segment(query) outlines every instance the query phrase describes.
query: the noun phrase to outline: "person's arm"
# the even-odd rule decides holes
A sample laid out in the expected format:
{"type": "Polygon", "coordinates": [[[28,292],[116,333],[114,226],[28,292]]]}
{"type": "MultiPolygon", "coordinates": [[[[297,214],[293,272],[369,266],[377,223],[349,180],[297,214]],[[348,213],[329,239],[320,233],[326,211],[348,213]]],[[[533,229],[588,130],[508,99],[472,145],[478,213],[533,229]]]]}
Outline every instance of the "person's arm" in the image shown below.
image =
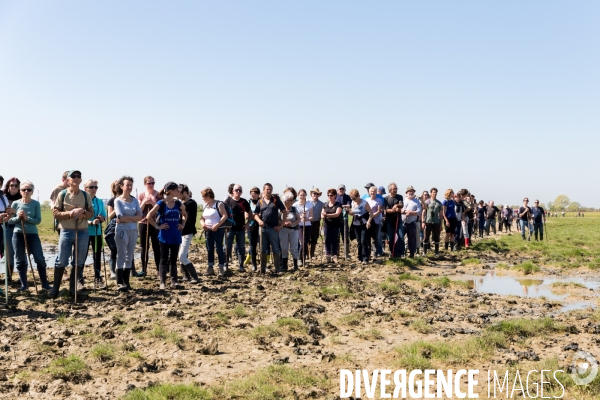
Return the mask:
{"type": "Polygon", "coordinates": [[[424,203],[422,209],[421,215],[422,221],[422,226],[425,226],[426,222],[426,215],[428,207],[426,203],[424,203]]]}
{"type": "Polygon", "coordinates": [[[185,205],[184,205],[182,201],[180,208],[181,218],[181,222],[182,223],[178,224],[178,228],[181,232],[185,226],[185,224],[187,220],[187,213],[185,205]]]}
{"type": "Polygon", "coordinates": [[[445,222],[448,227],[450,225],[449,221],[447,217],[447,206],[445,205],[442,206],[442,211],[443,219],[445,222]]]}
{"type": "Polygon", "coordinates": [[[12,225],[20,224],[20,218],[19,218],[16,213],[14,216],[9,218],[7,222],[12,225]]]}
{"type": "Polygon", "coordinates": [[[219,222],[215,225],[212,227],[212,231],[217,231],[220,226],[227,220],[227,211],[225,208],[225,207],[222,202],[219,202],[218,204],[218,208],[220,215],[221,213],[221,218],[219,222]]]}
{"type": "Polygon", "coordinates": [[[342,207],[340,206],[338,206],[333,214],[328,214],[328,216],[332,218],[336,218],[340,216],[342,212],[342,207]]]}
{"type": "Polygon", "coordinates": [[[30,224],[35,225],[39,225],[41,222],[42,217],[41,216],[41,210],[40,203],[36,201],[35,207],[34,205],[32,216],[27,216],[25,213],[25,221],[30,224]]]}
{"type": "Polygon", "coordinates": [[[149,212],[146,217],[148,223],[157,229],[160,230],[166,227],[168,227],[168,224],[157,225],[156,222],[155,217],[158,212],[159,208],[159,204],[156,204],[149,212]]]}
{"type": "Polygon", "coordinates": [[[108,215],[108,219],[110,220],[116,217],[116,212],[113,206],[107,205],[108,215]]]}

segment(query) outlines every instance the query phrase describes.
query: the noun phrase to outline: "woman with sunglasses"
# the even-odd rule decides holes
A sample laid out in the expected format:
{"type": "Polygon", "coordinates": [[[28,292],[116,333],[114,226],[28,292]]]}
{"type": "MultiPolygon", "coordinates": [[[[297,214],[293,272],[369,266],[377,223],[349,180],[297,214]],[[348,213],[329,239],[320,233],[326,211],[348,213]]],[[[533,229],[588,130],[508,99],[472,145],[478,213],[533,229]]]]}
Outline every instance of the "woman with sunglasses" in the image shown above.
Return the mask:
{"type": "MultiPolygon", "coordinates": [[[[88,226],[89,240],[88,253],[91,246],[92,251],[95,285],[96,289],[104,289],[105,285],[102,278],[101,271],[101,260],[103,243],[101,225],[106,219],[106,211],[104,207],[104,202],[96,196],[98,185],[98,180],[90,179],[84,183],[85,191],[89,193],[91,199],[94,212],[92,218],[88,219],[88,226]]],[[[83,286],[83,267],[80,271],[80,282],[83,286]]]]}
{"type": "Polygon", "coordinates": [[[219,275],[225,275],[225,254],[223,246],[224,230],[219,228],[227,219],[227,212],[225,207],[222,202],[216,200],[212,188],[206,188],[201,191],[201,195],[205,205],[201,219],[201,223],[205,236],[208,255],[208,267],[206,273],[207,276],[215,275],[213,267],[214,265],[214,253],[216,248],[218,259],[219,275]]]}
{"type": "Polygon", "coordinates": [[[138,225],[141,248],[141,253],[142,271],[135,276],[141,277],[146,275],[149,261],[149,250],[147,247],[150,241],[153,250],[155,263],[157,271],[159,270],[160,261],[161,257],[160,252],[160,246],[158,238],[158,230],[153,226],[148,224],[147,217],[148,214],[162,197],[155,189],[155,179],[151,176],[146,176],[143,181],[146,187],[146,191],[139,194],[137,199],[143,214],[143,218],[138,225]]]}
{"type": "Polygon", "coordinates": [[[342,225],[341,219],[339,218],[342,212],[342,206],[337,200],[337,190],[332,188],[327,190],[328,201],[323,206],[322,214],[325,240],[325,249],[327,264],[332,262],[337,263],[338,259],[339,241],[339,231],[342,225]]]}
{"type": "MultiPolygon", "coordinates": [[[[292,255],[294,268],[294,272],[298,270],[298,225],[300,221],[299,214],[293,205],[296,199],[296,193],[295,189],[290,187],[285,190],[282,198],[286,211],[286,218],[283,222],[283,226],[279,233],[279,238],[281,249],[282,264],[281,269],[282,272],[288,272],[288,266],[289,252],[292,255]]],[[[280,218],[284,215],[282,212],[280,218]]]]}
{"type": "Polygon", "coordinates": [[[362,264],[366,264],[369,262],[370,252],[370,241],[367,232],[372,223],[372,219],[371,208],[367,200],[361,199],[357,189],[352,189],[349,194],[352,200],[351,207],[348,213],[353,216],[351,226],[357,241],[358,253],[358,259],[362,264]]]}
{"type": "Polygon", "coordinates": [[[14,233],[12,239],[12,243],[15,250],[17,270],[21,283],[21,287],[16,290],[23,291],[28,289],[27,275],[28,263],[27,248],[33,257],[36,264],[40,279],[41,285],[44,290],[51,290],[52,288],[47,280],[46,265],[41,243],[39,238],[37,226],[41,221],[41,208],[39,202],[31,198],[34,190],[34,185],[28,181],[21,182],[20,189],[22,198],[13,202],[12,207],[17,214],[8,220],[14,227],[14,233]],[[27,246],[24,243],[26,238],[27,246]]]}
{"type": "MultiPolygon", "coordinates": [[[[6,183],[4,189],[4,193],[8,201],[8,208],[10,208],[10,215],[14,214],[14,210],[12,208],[12,203],[22,198],[20,191],[20,180],[15,177],[11,177],[6,183]]],[[[9,254],[5,255],[5,259],[8,264],[8,272],[9,270],[8,279],[11,283],[14,269],[15,248],[12,244],[12,238],[15,227],[14,223],[9,222],[6,226],[7,242],[7,249],[9,254]]]]}

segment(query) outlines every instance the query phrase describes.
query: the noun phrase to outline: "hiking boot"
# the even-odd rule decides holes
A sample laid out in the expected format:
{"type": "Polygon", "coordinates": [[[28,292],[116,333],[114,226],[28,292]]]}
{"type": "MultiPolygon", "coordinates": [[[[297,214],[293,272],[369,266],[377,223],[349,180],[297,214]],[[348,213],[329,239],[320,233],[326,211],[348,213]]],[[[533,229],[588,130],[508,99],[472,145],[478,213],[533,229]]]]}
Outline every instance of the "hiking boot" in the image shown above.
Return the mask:
{"type": "Polygon", "coordinates": [[[267,259],[268,257],[266,253],[261,253],[260,266],[260,273],[266,273],[267,261],[268,261],[267,259]]]}
{"type": "Polygon", "coordinates": [[[282,265],[281,254],[279,253],[273,253],[273,260],[275,268],[276,273],[281,273],[282,271],[282,265]]]}
{"type": "Polygon", "coordinates": [[[205,273],[205,276],[214,276],[215,274],[213,267],[214,266],[208,266],[208,267],[205,273]]]}
{"type": "Polygon", "coordinates": [[[293,263],[294,267],[293,268],[293,272],[297,272],[298,270],[298,268],[300,261],[299,259],[293,259],[293,263]]]}
{"type": "Polygon", "coordinates": [[[63,276],[65,268],[63,267],[55,267],[54,270],[54,286],[50,292],[49,293],[49,297],[52,298],[56,298],[58,295],[60,290],[60,286],[63,276]]]}
{"type": "Polygon", "coordinates": [[[102,289],[106,289],[106,286],[103,281],[102,278],[99,278],[95,280],[95,284],[96,288],[102,290],[102,289]]]}
{"type": "Polygon", "coordinates": [[[225,266],[220,264],[218,266],[219,272],[219,276],[224,276],[226,272],[225,266]]]}

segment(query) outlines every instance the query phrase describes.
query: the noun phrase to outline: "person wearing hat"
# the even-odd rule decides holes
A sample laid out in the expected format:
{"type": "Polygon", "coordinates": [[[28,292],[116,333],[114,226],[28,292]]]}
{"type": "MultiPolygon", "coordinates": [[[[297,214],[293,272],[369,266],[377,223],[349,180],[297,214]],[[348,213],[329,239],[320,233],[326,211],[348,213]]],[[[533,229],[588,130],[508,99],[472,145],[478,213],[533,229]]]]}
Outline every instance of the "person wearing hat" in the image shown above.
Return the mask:
{"type": "Polygon", "coordinates": [[[161,256],[159,267],[160,290],[166,289],[166,278],[168,269],[171,279],[171,288],[178,288],[177,265],[179,249],[182,242],[182,233],[187,217],[185,206],[180,200],[175,198],[179,195],[179,186],[176,182],[168,181],[163,188],[164,199],[158,201],[149,213],[147,218],[149,223],[157,229],[161,256]]]}
{"type": "Polygon", "coordinates": [[[352,201],[351,197],[346,193],[346,188],[344,184],[339,184],[337,191],[337,196],[336,200],[341,204],[342,208],[342,215],[340,216],[341,222],[340,234],[342,239],[346,241],[345,254],[345,258],[349,258],[350,241],[348,235],[348,211],[350,210],[352,201]]]}
{"type": "Polygon", "coordinates": [[[79,189],[82,179],[82,175],[80,171],[76,170],[71,170],[67,175],[69,187],[60,192],[57,197],[53,209],[53,215],[56,220],[60,221],[61,228],[58,247],[58,255],[59,261],[54,270],[54,287],[48,295],[54,299],[58,296],[64,271],[68,264],[77,236],[77,248],[73,250],[77,252],[77,265],[71,269],[69,290],[71,295],[75,295],[76,287],[76,281],[75,268],[82,268],[84,264],[89,243],[89,237],[87,220],[93,216],[94,212],[91,199],[88,193],[79,189]]]}
{"type": "MultiPolygon", "coordinates": [[[[382,213],[378,214],[374,221],[373,226],[378,229],[378,231],[375,238],[376,256],[383,256],[383,248],[382,233],[381,233],[384,216],[385,199],[381,194],[375,193],[375,198],[381,209],[382,213]]],[[[377,187],[372,182],[368,182],[365,186],[367,193],[360,198],[367,200],[372,197],[370,193],[370,188],[375,186],[375,191],[377,191],[377,187]]],[[[375,206],[371,205],[372,209],[375,206]]]]}
{"type": "Polygon", "coordinates": [[[414,255],[417,249],[417,228],[416,226],[418,217],[422,212],[422,208],[419,200],[415,196],[415,189],[410,185],[406,190],[406,199],[404,203],[403,212],[404,230],[407,237],[407,241],[410,258],[414,258],[414,255]]]}
{"type": "Polygon", "coordinates": [[[310,259],[314,258],[317,245],[320,234],[321,219],[321,215],[324,203],[318,199],[323,193],[317,188],[313,188],[310,192],[311,199],[307,202],[311,204],[312,212],[312,216],[310,219],[311,224],[310,239],[310,259]]]}
{"type": "Polygon", "coordinates": [[[385,206],[386,212],[385,227],[388,237],[388,244],[392,257],[401,257],[404,253],[405,249],[404,242],[404,227],[401,219],[404,200],[402,196],[398,194],[397,184],[393,182],[388,185],[389,195],[385,197],[385,206]]]}

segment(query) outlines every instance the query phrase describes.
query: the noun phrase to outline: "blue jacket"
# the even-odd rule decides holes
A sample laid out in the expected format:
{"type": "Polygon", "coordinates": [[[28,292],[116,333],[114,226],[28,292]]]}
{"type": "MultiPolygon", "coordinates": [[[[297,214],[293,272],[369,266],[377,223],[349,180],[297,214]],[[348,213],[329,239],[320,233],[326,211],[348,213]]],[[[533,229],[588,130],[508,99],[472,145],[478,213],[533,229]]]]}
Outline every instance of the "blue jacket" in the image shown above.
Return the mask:
{"type": "MultiPolygon", "coordinates": [[[[106,222],[107,216],[103,201],[97,197],[92,198],[92,204],[94,212],[93,217],[87,221],[90,223],[99,215],[103,216],[106,222]]],[[[100,224],[96,225],[92,225],[88,225],[88,230],[89,236],[97,236],[102,235],[102,230],[100,224]]]]}

